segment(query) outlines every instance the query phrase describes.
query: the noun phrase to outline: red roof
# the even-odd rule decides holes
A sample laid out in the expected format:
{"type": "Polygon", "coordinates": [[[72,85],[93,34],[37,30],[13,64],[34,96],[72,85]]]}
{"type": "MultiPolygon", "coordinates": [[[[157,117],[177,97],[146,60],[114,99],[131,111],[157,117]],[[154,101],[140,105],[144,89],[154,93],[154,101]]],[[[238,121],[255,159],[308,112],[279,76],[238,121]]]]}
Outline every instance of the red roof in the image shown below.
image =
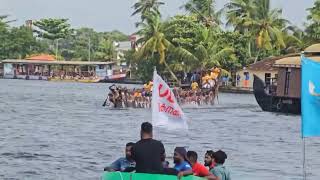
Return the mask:
{"type": "Polygon", "coordinates": [[[40,55],[32,56],[25,59],[30,60],[35,60],[50,61],[55,61],[55,59],[56,61],[55,56],[46,54],[44,54],[40,55]]]}

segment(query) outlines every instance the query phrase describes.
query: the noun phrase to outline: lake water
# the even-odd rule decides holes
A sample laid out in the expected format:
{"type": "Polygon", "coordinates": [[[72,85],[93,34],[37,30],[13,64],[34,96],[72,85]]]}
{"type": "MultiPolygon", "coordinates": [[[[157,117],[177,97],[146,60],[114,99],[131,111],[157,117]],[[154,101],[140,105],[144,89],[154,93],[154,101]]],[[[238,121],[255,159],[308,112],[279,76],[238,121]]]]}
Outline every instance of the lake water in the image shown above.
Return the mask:
{"type": "MultiPolygon", "coordinates": [[[[101,107],[106,95],[107,84],[58,83],[41,81],[5,80],[0,78],[0,179],[49,180],[72,179],[87,180],[100,179],[103,168],[116,159],[124,154],[124,147],[127,142],[138,140],[140,124],[145,121],[151,121],[151,114],[149,109],[114,110],[101,107]]],[[[163,141],[169,159],[171,159],[175,146],[187,146],[189,150],[194,150],[198,152],[202,163],[205,150],[211,149],[215,150],[222,149],[228,154],[227,165],[232,171],[232,179],[243,180],[265,180],[276,179],[287,180],[302,179],[302,141],[300,137],[300,116],[289,116],[265,112],[261,111],[252,95],[220,94],[219,103],[213,107],[185,107],[184,110],[189,118],[189,132],[186,134],[155,129],[155,133],[157,138],[163,141]]],[[[320,180],[320,138],[307,139],[307,149],[306,153],[307,161],[308,179],[320,180]]]]}

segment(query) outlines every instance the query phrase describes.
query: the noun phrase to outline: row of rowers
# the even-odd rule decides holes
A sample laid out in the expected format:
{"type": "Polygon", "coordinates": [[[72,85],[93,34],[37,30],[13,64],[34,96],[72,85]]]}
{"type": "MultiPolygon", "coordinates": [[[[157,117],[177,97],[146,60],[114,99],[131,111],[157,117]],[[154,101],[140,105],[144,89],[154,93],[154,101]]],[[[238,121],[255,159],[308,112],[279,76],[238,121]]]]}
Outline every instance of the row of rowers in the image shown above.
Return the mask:
{"type": "Polygon", "coordinates": [[[201,78],[200,73],[198,73],[194,72],[191,78],[191,82],[192,82],[191,86],[192,90],[196,90],[200,87],[199,85],[201,84],[201,88],[207,89],[212,88],[214,88],[216,84],[218,79],[221,72],[221,69],[220,69],[216,67],[202,73],[203,75],[201,78]]]}
{"type": "Polygon", "coordinates": [[[126,146],[126,155],[124,158],[120,158],[104,169],[106,171],[115,171],[143,173],[160,174],[176,175],[179,179],[184,176],[193,175],[203,177],[209,180],[231,180],[230,172],[226,166],[223,165],[228,156],[224,152],[220,150],[216,152],[210,150],[206,152],[205,157],[205,161],[204,165],[200,164],[197,160],[198,156],[195,151],[188,151],[188,153],[184,147],[176,147],[174,151],[173,162],[174,162],[174,166],[170,168],[169,162],[165,160],[166,158],[164,145],[159,141],[153,139],[152,124],[146,122],[141,124],[141,140],[136,143],[128,143],[126,146]]]}

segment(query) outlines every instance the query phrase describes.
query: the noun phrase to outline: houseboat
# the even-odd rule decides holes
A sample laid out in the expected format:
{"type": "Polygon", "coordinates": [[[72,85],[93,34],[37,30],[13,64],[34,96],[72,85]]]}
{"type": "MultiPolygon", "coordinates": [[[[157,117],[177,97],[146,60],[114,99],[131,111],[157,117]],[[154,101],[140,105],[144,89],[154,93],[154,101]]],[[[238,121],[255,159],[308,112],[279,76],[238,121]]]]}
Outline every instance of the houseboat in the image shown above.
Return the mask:
{"type": "MultiPolygon", "coordinates": [[[[288,56],[279,58],[272,66],[277,69],[276,77],[270,80],[264,81],[259,77],[255,75],[254,76],[253,88],[255,97],[259,105],[264,111],[285,113],[296,114],[301,114],[301,56],[292,56],[288,56]]],[[[315,44],[305,50],[305,56],[317,61],[320,61],[320,57],[315,50],[315,44]]]]}

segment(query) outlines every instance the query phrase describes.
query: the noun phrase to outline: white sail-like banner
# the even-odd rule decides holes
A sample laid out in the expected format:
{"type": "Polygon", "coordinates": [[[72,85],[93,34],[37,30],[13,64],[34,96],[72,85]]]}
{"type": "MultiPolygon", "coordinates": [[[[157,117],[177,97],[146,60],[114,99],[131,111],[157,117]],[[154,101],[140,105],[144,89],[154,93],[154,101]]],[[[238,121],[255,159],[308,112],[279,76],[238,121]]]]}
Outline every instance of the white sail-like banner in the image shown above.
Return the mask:
{"type": "Polygon", "coordinates": [[[162,127],[171,130],[181,129],[188,130],[187,119],[177,101],[173,93],[170,88],[164,80],[158,75],[156,71],[154,71],[153,78],[152,104],[152,117],[153,125],[158,127],[162,127]]]}

